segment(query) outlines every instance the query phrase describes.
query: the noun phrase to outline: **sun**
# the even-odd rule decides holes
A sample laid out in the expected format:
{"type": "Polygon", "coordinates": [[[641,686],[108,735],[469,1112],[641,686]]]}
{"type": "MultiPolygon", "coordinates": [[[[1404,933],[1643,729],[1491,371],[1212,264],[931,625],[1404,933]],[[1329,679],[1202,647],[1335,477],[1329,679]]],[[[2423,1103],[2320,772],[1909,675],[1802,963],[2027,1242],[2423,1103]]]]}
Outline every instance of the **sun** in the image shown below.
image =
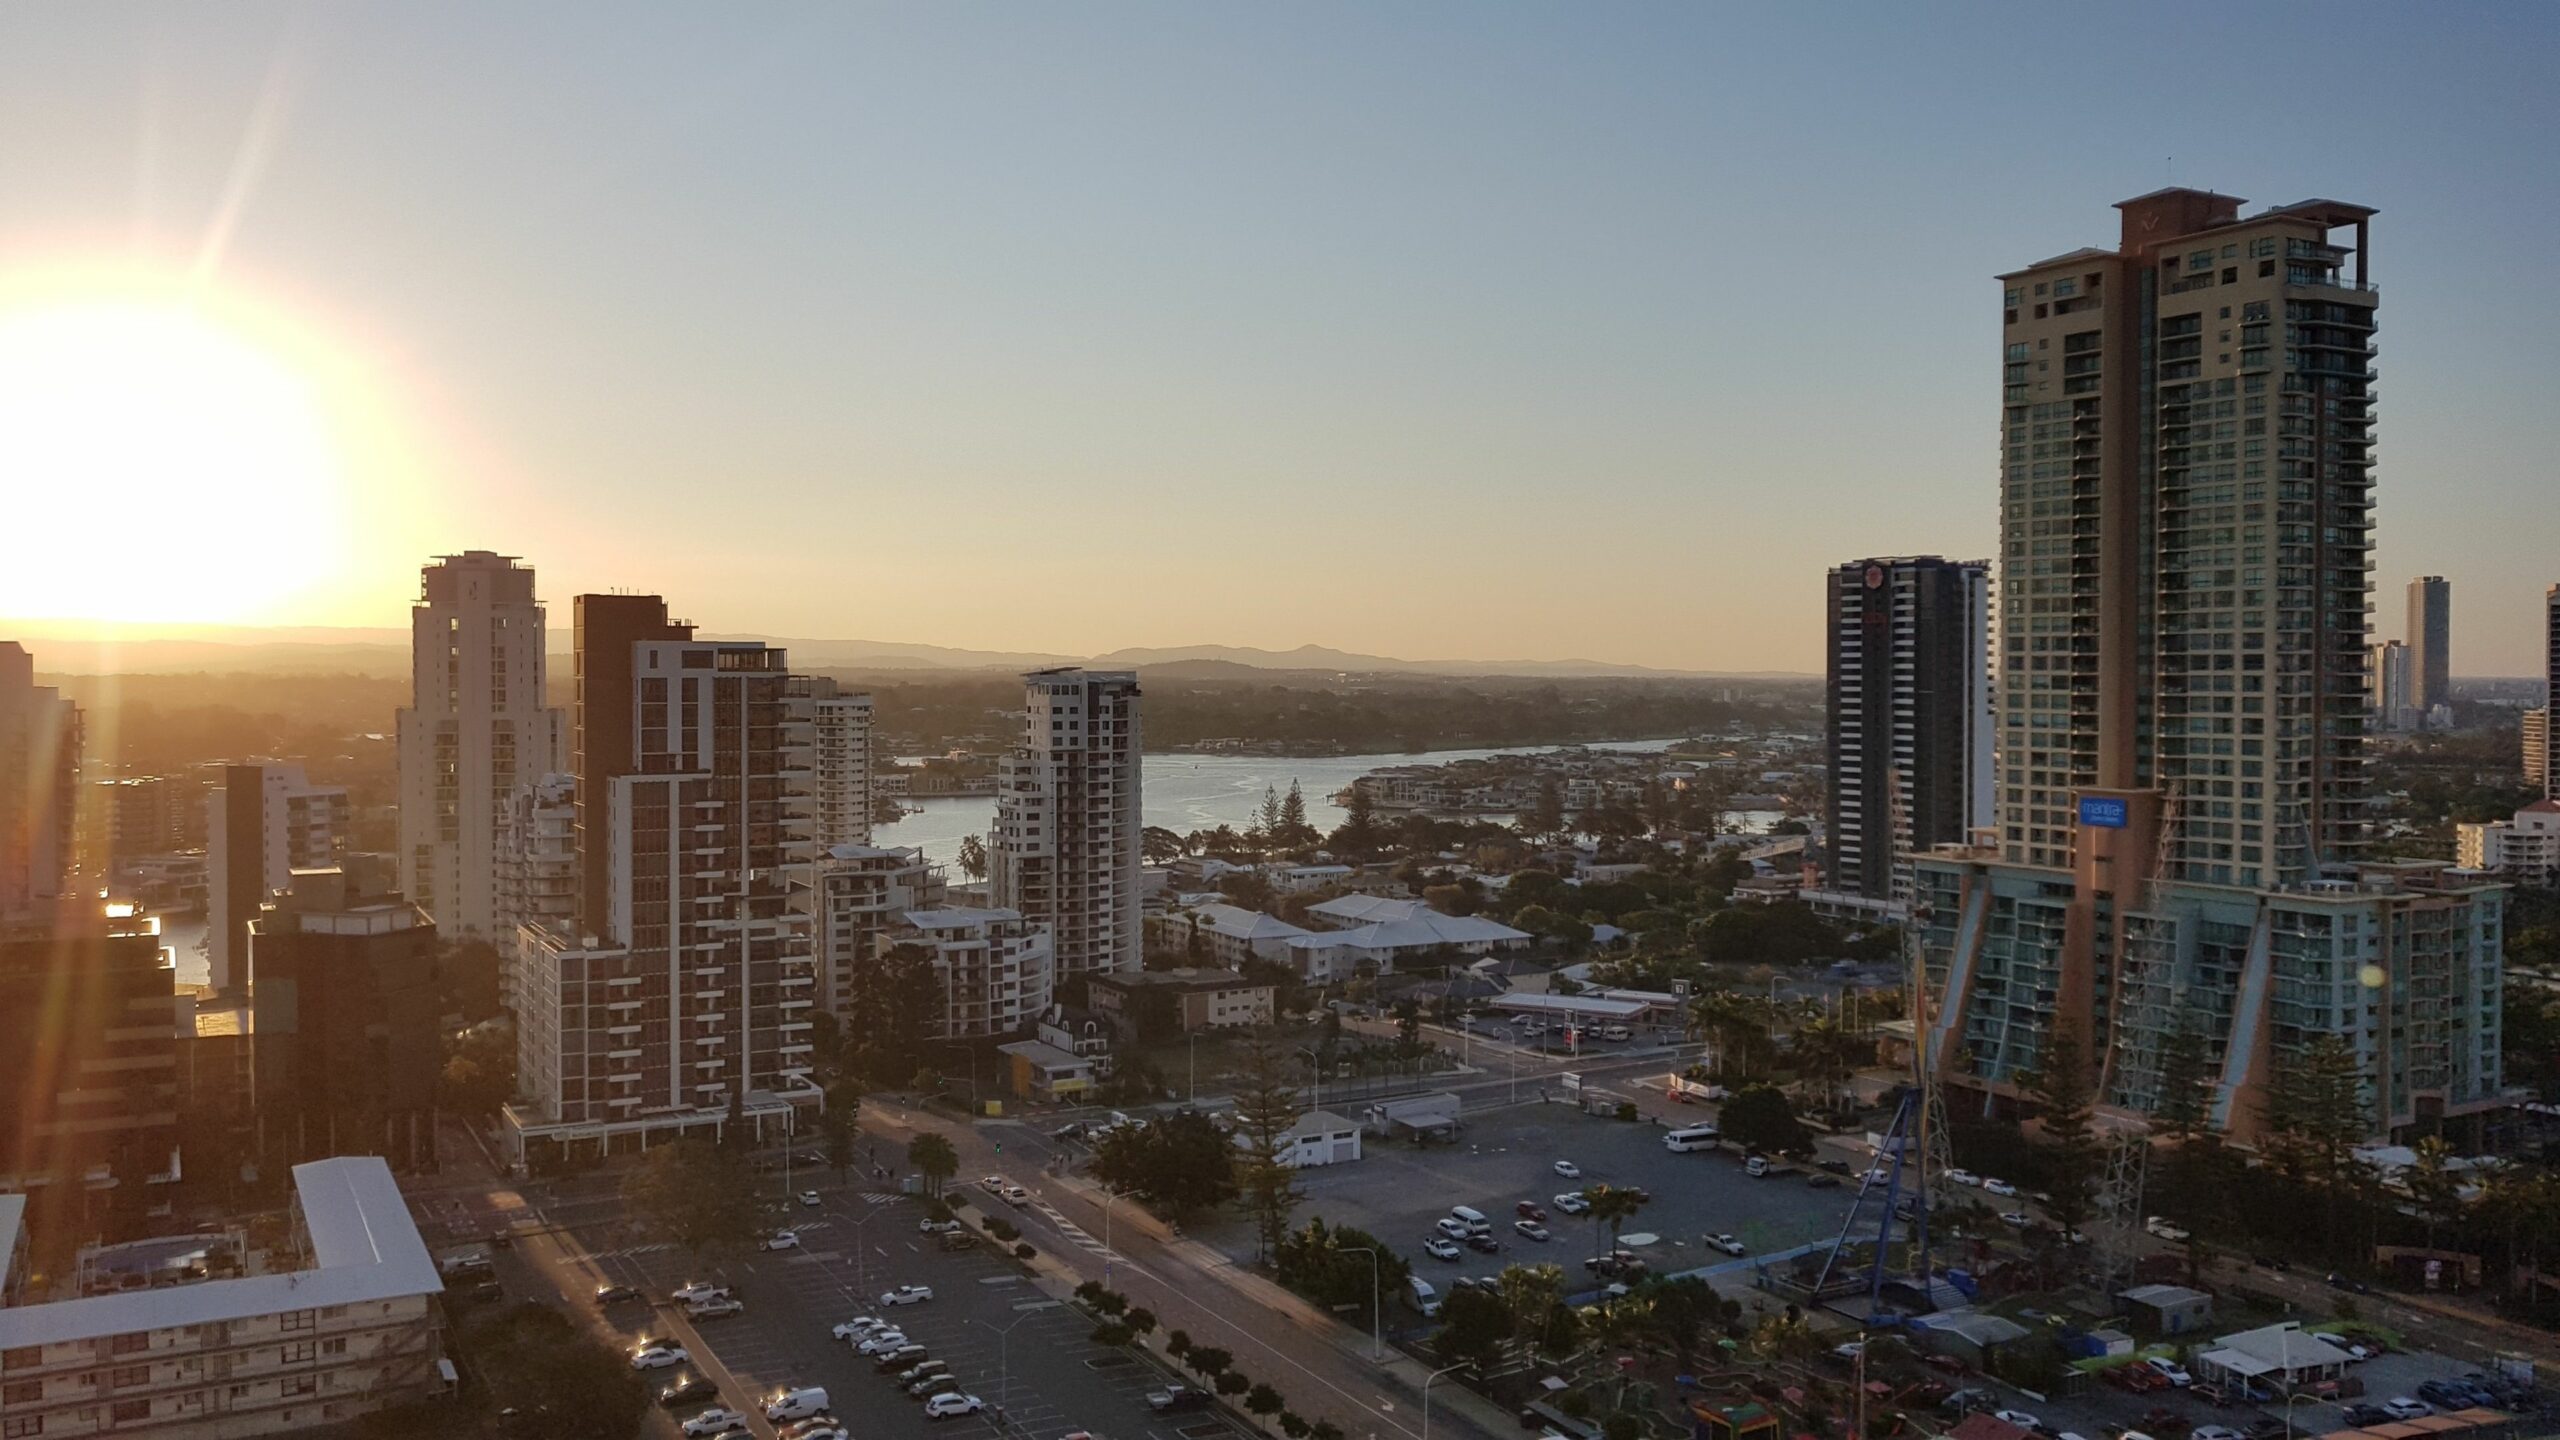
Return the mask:
{"type": "Polygon", "coordinates": [[[0,295],[0,528],[13,536],[0,571],[0,616],[118,621],[232,622],[268,618],[337,564],[348,508],[346,471],[319,388],[250,323],[183,295],[0,295]]]}

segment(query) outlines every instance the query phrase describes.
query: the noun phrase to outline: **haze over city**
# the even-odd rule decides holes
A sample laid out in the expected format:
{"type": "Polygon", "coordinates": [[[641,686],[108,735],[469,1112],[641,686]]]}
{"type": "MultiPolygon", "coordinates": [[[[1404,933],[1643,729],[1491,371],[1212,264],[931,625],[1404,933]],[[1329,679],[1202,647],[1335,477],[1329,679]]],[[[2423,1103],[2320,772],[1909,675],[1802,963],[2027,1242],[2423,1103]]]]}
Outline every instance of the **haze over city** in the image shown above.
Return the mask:
{"type": "Polygon", "coordinates": [[[2560,523],[2549,501],[2560,426],[2545,398],[2560,301],[2540,277],[2560,214],[2551,9],[2165,5],[2060,16],[2039,6],[1617,9],[765,6],[748,15],[623,6],[29,6],[0,16],[0,481],[25,529],[147,536],[151,563],[108,566],[53,548],[0,569],[0,617],[397,627],[423,555],[480,546],[532,557],[552,594],[647,586],[717,630],[1085,655],[1144,645],[1324,646],[1417,659],[1588,659],[1696,670],[1820,670],[1818,572],[1845,555],[1993,552],[1998,273],[2110,236],[2110,203],[2175,181],[2271,204],[2335,195],[2382,212],[2374,275],[2390,290],[2376,580],[2453,579],[2462,675],[2530,674],[2560,523]]]}

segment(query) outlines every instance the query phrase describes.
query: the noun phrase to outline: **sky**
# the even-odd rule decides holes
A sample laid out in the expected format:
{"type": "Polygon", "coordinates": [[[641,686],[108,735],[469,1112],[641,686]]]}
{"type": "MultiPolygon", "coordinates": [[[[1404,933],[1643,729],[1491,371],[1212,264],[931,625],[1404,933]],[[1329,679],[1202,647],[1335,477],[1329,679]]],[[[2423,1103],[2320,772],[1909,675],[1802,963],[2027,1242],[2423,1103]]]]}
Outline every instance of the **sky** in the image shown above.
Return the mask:
{"type": "MultiPolygon", "coordinates": [[[[2456,674],[2535,670],[2543,587],[2560,580],[2560,290],[2546,242],[2560,235],[2560,7],[2319,5],[1161,4],[20,4],[0,7],[0,296],[185,295],[260,362],[211,361],[245,399],[188,420],[253,457],[224,469],[180,426],[156,492],[0,471],[9,508],[78,516],[125,541],[117,562],[0,587],[0,615],[75,613],[111,582],[124,619],[399,626],[423,556],[474,547],[525,556],[551,599],[602,588],[655,590],[710,629],[1084,654],[1133,645],[1314,643],[1415,658],[1584,658],[1700,669],[1820,669],[1822,570],[1870,553],[1993,553],[2000,271],[2115,235],[2113,203],[2173,181],[2273,204],[2320,196],[2378,206],[2371,274],[2381,284],[2376,635],[2397,638],[2409,575],[2453,579],[2456,674]]],[[[51,351],[20,345],[33,411],[74,435],[116,431],[52,400],[51,351]]]]}

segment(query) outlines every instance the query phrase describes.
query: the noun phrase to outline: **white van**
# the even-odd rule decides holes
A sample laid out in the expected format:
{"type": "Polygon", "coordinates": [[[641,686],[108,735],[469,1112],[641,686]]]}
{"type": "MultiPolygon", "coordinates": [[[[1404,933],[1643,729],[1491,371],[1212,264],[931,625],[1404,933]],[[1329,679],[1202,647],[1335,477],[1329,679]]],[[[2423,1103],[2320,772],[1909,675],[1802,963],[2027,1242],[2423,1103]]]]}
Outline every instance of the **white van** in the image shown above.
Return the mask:
{"type": "Polygon", "coordinates": [[[1470,1235],[1488,1235],[1492,1232],[1489,1218],[1481,1212],[1469,1206],[1460,1205],[1451,1207],[1450,1217],[1462,1223],[1470,1235]]]}
{"type": "Polygon", "coordinates": [[[1667,1131],[1663,1138],[1665,1148],[1677,1154],[1715,1147],[1720,1137],[1720,1132],[1715,1125],[1700,1124],[1667,1131]]]}
{"type": "Polygon", "coordinates": [[[769,1421],[779,1422],[797,1420],[818,1414],[828,1409],[829,1401],[828,1391],[821,1387],[806,1387],[781,1391],[770,1399],[764,1410],[769,1421]]]}
{"type": "Polygon", "coordinates": [[[1405,1296],[1406,1304],[1426,1318],[1434,1318],[1440,1313],[1441,1301],[1437,1292],[1431,1284],[1418,1276],[1408,1278],[1405,1296]]]}
{"type": "Polygon", "coordinates": [[[1746,1175],[1752,1178],[1765,1178],[1777,1172],[1775,1165],[1764,1156],[1753,1155],[1746,1160],[1746,1175]]]}

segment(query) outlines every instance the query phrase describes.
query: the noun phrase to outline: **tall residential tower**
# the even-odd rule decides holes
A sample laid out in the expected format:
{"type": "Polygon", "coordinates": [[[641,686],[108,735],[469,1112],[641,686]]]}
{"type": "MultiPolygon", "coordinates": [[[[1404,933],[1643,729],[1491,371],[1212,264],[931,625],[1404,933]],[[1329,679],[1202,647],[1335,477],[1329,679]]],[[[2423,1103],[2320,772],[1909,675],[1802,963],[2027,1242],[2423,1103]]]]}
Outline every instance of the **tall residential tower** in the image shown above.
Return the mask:
{"type": "Polygon", "coordinates": [[[0,642],[0,918],[49,918],[53,901],[62,894],[73,862],[82,742],[81,711],[53,687],[35,685],[32,654],[16,642],[0,642]]]}
{"type": "Polygon", "coordinates": [[[2345,1036],[2366,1076],[2374,1134],[2483,1111],[2498,1102],[2500,891],[2434,865],[2363,863],[2375,289],[2367,272],[2370,208],[2320,199],[2244,215],[2235,197],[2174,188],[2122,203],[2118,244],[2075,250],[2003,276],[2001,535],[1998,636],[1999,820],[1992,846],[1918,861],[1915,904],[1937,1000],[1923,1054],[1945,1080],[2011,1102],[2058,1028],[2078,1032],[2106,1107],[2139,1114],[2158,1103],[2158,1059],[2172,1029],[2199,1030],[2213,1065],[2211,1120],[2244,1141],[2257,1135],[2275,1077],[2318,1036],[2345,1036]]]}
{"type": "Polygon", "coordinates": [[[446,938],[499,939],[503,933],[498,906],[499,836],[516,787],[565,765],[564,716],[546,704],[545,612],[535,593],[535,572],[512,557],[472,550],[439,558],[422,570],[420,602],[412,608],[413,705],[398,712],[399,884],[408,901],[429,912],[446,938]]]}
{"type": "Polygon", "coordinates": [[[2431,720],[2436,706],[2449,704],[2450,581],[2440,576],[2424,576],[2411,580],[2407,588],[2406,642],[2411,654],[2413,702],[2421,716],[2431,720]]]}
{"type": "Polygon", "coordinates": [[[1028,673],[1022,742],[1000,762],[996,828],[988,843],[994,904],[1049,929],[1057,978],[1141,968],[1143,950],[1139,891],[1141,747],[1138,682],[1134,672],[1088,672],[1070,667],[1028,673]]]}
{"type": "Polygon", "coordinates": [[[1899,899],[1907,889],[1907,870],[1895,860],[1968,838],[1975,828],[1993,823],[1992,722],[1988,678],[1989,564],[1928,556],[1855,560],[1829,571],[1826,595],[1829,766],[1832,779],[1827,826],[1827,887],[1876,899],[1899,899]]]}

